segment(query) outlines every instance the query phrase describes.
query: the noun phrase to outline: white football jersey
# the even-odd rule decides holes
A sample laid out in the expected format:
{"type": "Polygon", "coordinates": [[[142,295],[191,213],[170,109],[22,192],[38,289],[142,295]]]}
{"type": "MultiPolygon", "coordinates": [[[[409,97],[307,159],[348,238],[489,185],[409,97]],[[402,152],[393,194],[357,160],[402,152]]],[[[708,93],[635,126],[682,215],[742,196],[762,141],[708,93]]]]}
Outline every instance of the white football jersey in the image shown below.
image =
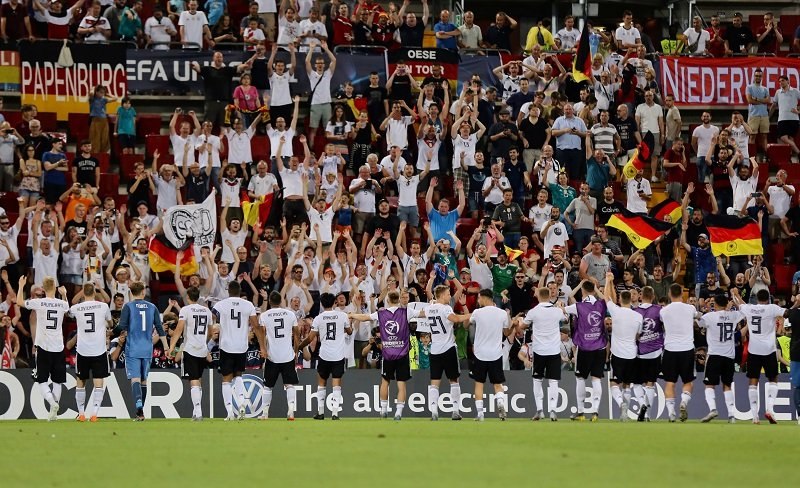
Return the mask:
{"type": "Polygon", "coordinates": [[[455,346],[454,327],[454,323],[447,318],[454,313],[452,306],[443,304],[434,303],[429,305],[424,309],[427,322],[430,329],[431,337],[430,354],[441,354],[455,346]]]}
{"type": "Polygon", "coordinates": [[[69,306],[66,301],[54,298],[27,299],[24,303],[25,308],[37,312],[35,345],[46,351],[53,352],[59,352],[64,350],[64,341],[62,329],[64,314],[69,311],[69,306]]]}
{"type": "Polygon", "coordinates": [[[72,306],[69,310],[70,315],[76,319],[77,325],[77,353],[85,357],[95,357],[105,354],[107,350],[106,345],[106,328],[108,323],[112,320],[109,307],[106,303],[98,301],[93,300],[80,303],[72,306]]]}
{"type": "Polygon", "coordinates": [[[698,321],[699,326],[706,329],[706,338],[708,345],[708,355],[712,355],[725,357],[735,359],[735,335],[736,325],[746,317],[740,311],[724,311],[713,312],[704,314],[698,321]]]}
{"type": "Polygon", "coordinates": [[[644,319],[642,315],[630,308],[618,306],[611,301],[607,300],[607,308],[612,320],[613,333],[611,335],[611,353],[615,356],[622,359],[635,359],[638,353],[637,340],[638,333],[641,333],[644,319]]]}
{"type": "Polygon", "coordinates": [[[320,358],[327,361],[341,361],[347,356],[345,335],[347,335],[345,328],[350,328],[350,322],[346,313],[338,311],[323,311],[313,320],[311,330],[318,332],[318,337],[321,342],[319,353],[320,358]]]}
{"type": "Polygon", "coordinates": [[[523,320],[525,324],[532,327],[531,343],[532,351],[538,355],[556,355],[560,354],[561,348],[560,325],[561,321],[567,318],[564,311],[560,308],[549,303],[542,303],[529,310],[523,320]]]}
{"type": "Polygon", "coordinates": [[[261,314],[259,318],[259,324],[265,328],[266,338],[268,353],[268,360],[277,364],[294,361],[295,356],[293,345],[293,331],[297,323],[296,315],[292,311],[282,308],[273,308],[261,314]]]}
{"type": "Polygon", "coordinates": [[[776,319],[785,313],[785,309],[773,304],[757,304],[755,305],[740,305],[739,310],[746,316],[749,336],[748,352],[753,354],[762,355],[774,354],[776,351],[776,319]]]}
{"type": "Polygon", "coordinates": [[[211,311],[205,306],[198,304],[190,304],[181,308],[179,315],[179,321],[183,321],[184,325],[183,330],[184,341],[182,345],[184,353],[192,356],[196,358],[205,358],[208,353],[207,339],[208,329],[211,325],[213,321],[211,311]]]}
{"type": "Polygon", "coordinates": [[[509,318],[507,312],[495,306],[486,306],[473,311],[471,317],[470,322],[475,324],[474,351],[475,356],[478,360],[485,361],[495,361],[503,356],[503,329],[509,328],[509,318]]]}
{"type": "Polygon", "coordinates": [[[220,349],[228,353],[246,353],[248,348],[249,324],[249,318],[258,315],[255,306],[249,301],[236,297],[230,297],[220,301],[214,305],[213,309],[217,314],[220,327],[220,349]]]}
{"type": "Polygon", "coordinates": [[[680,302],[672,302],[661,309],[660,314],[664,328],[664,350],[672,352],[680,352],[694,349],[694,318],[696,314],[696,309],[691,305],[680,302]]]}

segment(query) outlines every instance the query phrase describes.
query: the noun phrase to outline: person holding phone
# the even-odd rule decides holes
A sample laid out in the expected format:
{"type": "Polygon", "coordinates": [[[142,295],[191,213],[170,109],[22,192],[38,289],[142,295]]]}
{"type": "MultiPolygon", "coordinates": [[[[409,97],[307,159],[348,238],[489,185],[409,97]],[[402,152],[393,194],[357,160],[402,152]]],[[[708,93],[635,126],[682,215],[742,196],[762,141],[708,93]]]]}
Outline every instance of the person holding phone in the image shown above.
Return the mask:
{"type": "MultiPolygon", "coordinates": [[[[51,150],[44,153],[42,157],[42,162],[44,171],[43,178],[43,191],[46,203],[51,205],[56,203],[67,188],[66,174],[68,170],[68,163],[64,149],[64,141],[60,139],[53,139],[51,150]]],[[[9,191],[5,186],[5,174],[0,188],[3,191],[9,191]]],[[[7,137],[4,131],[3,138],[0,138],[0,148],[4,147],[4,138],[7,137]]],[[[10,137],[17,137],[18,133],[12,128],[13,132],[10,137]]],[[[3,162],[3,170],[0,174],[5,172],[5,162],[3,162]]],[[[2,155],[2,149],[0,149],[0,155],[2,155]]]]}
{"type": "Polygon", "coordinates": [[[627,197],[627,202],[626,207],[629,211],[640,214],[647,214],[647,202],[652,198],[652,192],[649,180],[643,178],[643,170],[640,168],[634,178],[626,181],[627,197]]]}

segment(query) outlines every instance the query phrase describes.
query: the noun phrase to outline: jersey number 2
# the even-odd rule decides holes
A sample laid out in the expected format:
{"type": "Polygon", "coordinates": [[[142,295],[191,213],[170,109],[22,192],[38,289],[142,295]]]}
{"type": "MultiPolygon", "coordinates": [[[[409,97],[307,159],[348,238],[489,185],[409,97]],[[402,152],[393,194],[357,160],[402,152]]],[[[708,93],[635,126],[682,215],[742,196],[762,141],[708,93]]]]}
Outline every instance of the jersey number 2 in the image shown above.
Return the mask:
{"type": "Polygon", "coordinates": [[[438,333],[446,334],[446,329],[440,316],[433,316],[429,318],[429,325],[431,329],[431,334],[440,334],[438,333]],[[441,331],[438,330],[437,327],[441,328],[441,331]]]}

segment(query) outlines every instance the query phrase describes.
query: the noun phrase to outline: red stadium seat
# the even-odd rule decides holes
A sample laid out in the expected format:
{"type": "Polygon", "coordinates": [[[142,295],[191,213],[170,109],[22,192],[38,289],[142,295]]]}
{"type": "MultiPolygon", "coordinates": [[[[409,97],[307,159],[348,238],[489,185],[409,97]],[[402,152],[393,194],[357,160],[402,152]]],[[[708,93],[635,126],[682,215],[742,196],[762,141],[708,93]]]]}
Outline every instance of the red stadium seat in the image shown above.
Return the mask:
{"type": "Polygon", "coordinates": [[[794,271],[793,267],[791,265],[779,264],[775,266],[774,274],[776,289],[777,293],[791,293],[792,285],[792,278],[794,271]]]}
{"type": "Polygon", "coordinates": [[[55,132],[58,128],[58,120],[56,112],[39,112],[36,118],[40,121],[43,132],[55,132]]]}
{"type": "Polygon", "coordinates": [[[269,137],[262,135],[255,135],[251,140],[251,148],[253,160],[255,163],[261,160],[268,161],[270,160],[270,148],[269,137]]]}
{"type": "Polygon", "coordinates": [[[90,123],[88,114],[70,112],[68,115],[68,130],[70,138],[78,145],[81,141],[89,138],[89,123],[90,123]]]}
{"type": "Polygon", "coordinates": [[[92,153],[92,156],[99,160],[100,165],[100,169],[101,173],[108,173],[110,169],[110,155],[107,153],[92,153]]]}
{"type": "Polygon", "coordinates": [[[800,164],[790,164],[783,167],[787,172],[787,182],[793,182],[796,186],[800,179],[800,164]]]}
{"type": "Polygon", "coordinates": [[[4,109],[3,114],[5,119],[12,127],[16,127],[22,121],[22,117],[21,112],[13,110],[5,111],[4,109]]]}
{"type": "Polygon", "coordinates": [[[162,119],[160,115],[156,114],[145,114],[137,116],[137,128],[136,128],[138,139],[141,141],[145,140],[145,137],[149,135],[161,135],[162,119]]]}
{"type": "Polygon", "coordinates": [[[767,156],[768,160],[774,164],[781,165],[791,160],[791,147],[787,144],[768,144],[767,149],[767,156]]]}
{"type": "Polygon", "coordinates": [[[163,161],[169,155],[171,143],[168,135],[145,135],[145,150],[147,157],[152,157],[155,150],[158,149],[163,161]]]}
{"type": "Polygon", "coordinates": [[[144,162],[144,156],[136,154],[121,154],[120,157],[120,175],[125,178],[130,177],[134,174],[134,167],[137,162],[144,162]]]}
{"type": "Polygon", "coordinates": [[[785,256],[785,245],[781,242],[777,242],[769,245],[769,262],[770,266],[775,266],[781,264],[783,264],[785,256]]]}
{"type": "Polygon", "coordinates": [[[98,195],[101,199],[109,196],[113,197],[119,194],[120,175],[115,173],[101,173],[100,178],[100,187],[98,193],[98,195]]]}

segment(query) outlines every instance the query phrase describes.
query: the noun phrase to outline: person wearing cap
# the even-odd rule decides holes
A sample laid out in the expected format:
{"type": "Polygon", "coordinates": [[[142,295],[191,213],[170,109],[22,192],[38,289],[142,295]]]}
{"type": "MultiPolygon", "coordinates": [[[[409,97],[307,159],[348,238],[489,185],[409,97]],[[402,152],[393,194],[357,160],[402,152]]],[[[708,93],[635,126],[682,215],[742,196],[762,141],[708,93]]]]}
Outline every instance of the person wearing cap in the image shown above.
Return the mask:
{"type": "Polygon", "coordinates": [[[699,234],[697,240],[697,245],[691,245],[687,243],[687,234],[688,224],[685,220],[682,225],[682,231],[680,239],[680,245],[687,251],[694,261],[695,271],[695,296],[699,296],[700,288],[705,281],[708,274],[714,274],[716,277],[717,267],[717,262],[711,250],[710,242],[706,233],[699,234]]]}
{"type": "Polygon", "coordinates": [[[366,245],[376,231],[389,232],[392,243],[396,241],[398,237],[398,231],[400,227],[400,221],[397,215],[392,214],[390,205],[387,199],[381,198],[378,202],[376,213],[367,223],[362,241],[362,253],[366,251],[366,245]]]}

